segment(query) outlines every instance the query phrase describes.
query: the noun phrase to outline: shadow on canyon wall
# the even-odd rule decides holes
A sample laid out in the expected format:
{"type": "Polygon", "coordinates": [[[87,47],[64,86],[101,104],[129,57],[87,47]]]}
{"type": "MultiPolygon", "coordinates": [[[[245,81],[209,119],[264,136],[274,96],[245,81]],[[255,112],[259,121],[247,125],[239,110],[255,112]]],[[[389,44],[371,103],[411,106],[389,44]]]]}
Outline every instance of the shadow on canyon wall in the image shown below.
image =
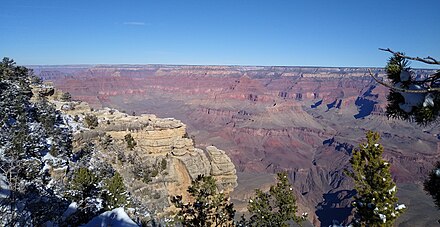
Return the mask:
{"type": "Polygon", "coordinates": [[[334,224],[348,224],[346,222],[351,214],[353,208],[350,203],[356,192],[355,190],[340,190],[335,192],[331,192],[323,194],[323,201],[317,205],[315,214],[316,214],[322,226],[331,226],[334,224]]]}

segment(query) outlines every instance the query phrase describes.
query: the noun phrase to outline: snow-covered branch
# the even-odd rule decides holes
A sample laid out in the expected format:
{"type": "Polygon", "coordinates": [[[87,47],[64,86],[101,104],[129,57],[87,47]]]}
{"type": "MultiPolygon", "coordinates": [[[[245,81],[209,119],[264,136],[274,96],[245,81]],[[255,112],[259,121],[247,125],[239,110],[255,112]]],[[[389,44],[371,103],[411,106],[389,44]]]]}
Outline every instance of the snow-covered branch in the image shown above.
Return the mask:
{"type": "Polygon", "coordinates": [[[436,92],[440,92],[440,87],[438,88],[432,88],[420,89],[416,90],[403,88],[395,86],[392,85],[382,81],[373,74],[370,69],[368,69],[369,71],[370,76],[378,83],[395,91],[401,92],[412,93],[423,93],[436,92]]]}

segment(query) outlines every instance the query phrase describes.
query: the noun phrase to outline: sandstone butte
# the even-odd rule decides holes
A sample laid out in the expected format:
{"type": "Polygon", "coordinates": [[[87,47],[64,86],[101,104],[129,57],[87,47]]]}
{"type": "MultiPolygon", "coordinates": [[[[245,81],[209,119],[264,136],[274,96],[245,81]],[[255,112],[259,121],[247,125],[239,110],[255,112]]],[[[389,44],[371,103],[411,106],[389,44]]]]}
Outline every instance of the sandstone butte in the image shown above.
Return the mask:
{"type": "MultiPolygon", "coordinates": [[[[384,156],[392,166],[392,174],[399,187],[399,196],[404,203],[412,205],[407,213],[398,220],[415,225],[429,225],[435,218],[430,219],[426,212],[435,210],[433,203],[421,203],[417,201],[431,201],[422,190],[421,183],[440,156],[440,129],[438,125],[422,128],[410,123],[394,119],[388,119],[385,115],[387,88],[378,85],[370,76],[366,68],[273,67],[265,66],[189,66],[167,65],[109,65],[83,66],[33,66],[35,74],[46,80],[53,80],[54,86],[72,94],[73,99],[85,101],[95,108],[107,107],[120,109],[130,114],[154,114],[163,118],[172,117],[184,121],[190,136],[194,136],[197,147],[217,146],[229,156],[237,169],[238,185],[231,195],[238,210],[244,211],[247,203],[255,188],[267,189],[274,181],[274,173],[286,169],[298,197],[298,204],[302,211],[310,213],[309,220],[315,225],[331,225],[333,219],[341,221],[351,213],[346,207],[353,194],[351,181],[343,174],[344,169],[349,167],[348,161],[353,150],[362,140],[367,130],[380,131],[385,149],[384,156]],[[427,214],[427,219],[416,218],[427,214]]],[[[419,78],[436,71],[431,70],[416,69],[415,73],[419,78]]],[[[375,68],[371,70],[380,77],[384,77],[384,69],[375,68]]]]}
{"type": "MultiPolygon", "coordinates": [[[[237,185],[237,178],[235,166],[225,152],[213,146],[207,146],[205,150],[195,147],[192,139],[188,138],[186,131],[186,125],[180,121],[172,118],[159,118],[151,114],[143,114],[139,116],[132,116],[110,108],[106,108],[94,110],[86,102],[78,101],[60,102],[62,92],[53,88],[49,82],[43,86],[33,87],[33,93],[49,96],[49,101],[65,114],[72,128],[74,137],[73,150],[78,150],[87,140],[96,142],[95,148],[99,151],[94,158],[101,159],[109,164],[123,176],[125,186],[132,197],[146,209],[136,212],[153,212],[160,217],[165,216],[174,210],[170,202],[170,196],[182,195],[184,201],[188,201],[188,187],[198,175],[212,176],[216,179],[218,188],[229,195],[237,185]],[[133,163],[126,160],[131,158],[144,167],[150,167],[154,165],[160,165],[161,160],[166,160],[166,167],[147,183],[134,176],[135,167],[133,163]],[[81,123],[87,114],[92,114],[98,117],[98,126],[93,129],[87,128],[81,123]],[[133,150],[128,149],[124,138],[129,132],[137,143],[133,150]],[[104,146],[102,140],[106,137],[112,139],[112,144],[104,146]],[[74,116],[78,116],[79,120],[75,123],[74,116]]],[[[54,179],[63,179],[64,175],[64,170],[57,172],[54,167],[51,172],[54,179]]],[[[34,94],[34,98],[39,96],[34,94]]]]}

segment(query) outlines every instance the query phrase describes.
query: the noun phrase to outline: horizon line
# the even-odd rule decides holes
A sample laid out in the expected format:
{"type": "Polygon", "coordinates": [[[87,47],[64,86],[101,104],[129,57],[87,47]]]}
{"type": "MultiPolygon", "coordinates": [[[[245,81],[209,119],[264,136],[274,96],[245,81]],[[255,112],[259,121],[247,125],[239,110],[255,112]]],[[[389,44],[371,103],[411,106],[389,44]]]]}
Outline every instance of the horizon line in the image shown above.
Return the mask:
{"type": "MultiPolygon", "coordinates": [[[[216,67],[220,66],[227,67],[277,67],[281,68],[281,67],[304,68],[362,68],[366,69],[370,68],[379,69],[384,69],[384,66],[327,66],[323,66],[291,65],[250,65],[228,64],[182,64],[150,63],[104,63],[94,64],[82,63],[80,64],[25,64],[22,66],[29,67],[61,67],[65,66],[76,67],[88,67],[111,66],[185,66],[208,67],[216,67]]],[[[435,68],[413,68],[411,69],[428,70],[440,70],[435,68]]]]}

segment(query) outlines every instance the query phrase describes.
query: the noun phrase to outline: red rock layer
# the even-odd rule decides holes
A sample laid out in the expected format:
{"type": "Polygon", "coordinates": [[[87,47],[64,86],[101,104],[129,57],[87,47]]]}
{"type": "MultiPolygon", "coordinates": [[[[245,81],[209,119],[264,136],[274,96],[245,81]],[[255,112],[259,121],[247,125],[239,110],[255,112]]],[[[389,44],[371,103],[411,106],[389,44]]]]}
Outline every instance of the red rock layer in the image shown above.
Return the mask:
{"type": "MultiPolygon", "coordinates": [[[[385,157],[392,165],[393,176],[399,182],[419,182],[432,167],[432,163],[440,157],[440,152],[437,148],[439,129],[435,127],[423,129],[406,122],[388,119],[384,115],[388,90],[376,84],[365,68],[252,67],[230,66],[172,66],[150,65],[148,66],[107,66],[67,68],[38,68],[37,74],[54,81],[56,87],[71,93],[74,99],[86,101],[97,107],[104,106],[116,107],[131,113],[152,113],[162,117],[174,117],[183,121],[199,146],[214,145],[226,151],[240,172],[271,173],[287,169],[298,191],[303,209],[310,213],[314,213],[314,208],[322,199],[322,193],[353,188],[342,172],[348,165],[351,152],[363,138],[367,129],[381,132],[385,149],[385,157]]],[[[384,72],[379,69],[372,69],[381,76],[384,72]]],[[[426,74],[431,72],[418,70],[418,74],[426,74]]]]}

